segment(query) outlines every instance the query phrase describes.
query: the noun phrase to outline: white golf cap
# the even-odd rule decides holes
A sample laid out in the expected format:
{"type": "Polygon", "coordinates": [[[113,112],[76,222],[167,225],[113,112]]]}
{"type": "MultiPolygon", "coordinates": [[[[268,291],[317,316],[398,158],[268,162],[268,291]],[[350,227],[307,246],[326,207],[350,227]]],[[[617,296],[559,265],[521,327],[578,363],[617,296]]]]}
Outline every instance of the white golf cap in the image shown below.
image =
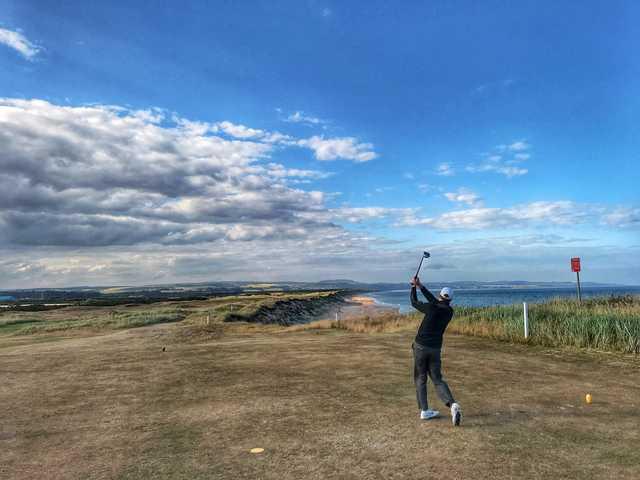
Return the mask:
{"type": "Polygon", "coordinates": [[[453,294],[452,290],[448,287],[443,287],[445,288],[442,288],[439,295],[443,298],[451,301],[453,294]]]}

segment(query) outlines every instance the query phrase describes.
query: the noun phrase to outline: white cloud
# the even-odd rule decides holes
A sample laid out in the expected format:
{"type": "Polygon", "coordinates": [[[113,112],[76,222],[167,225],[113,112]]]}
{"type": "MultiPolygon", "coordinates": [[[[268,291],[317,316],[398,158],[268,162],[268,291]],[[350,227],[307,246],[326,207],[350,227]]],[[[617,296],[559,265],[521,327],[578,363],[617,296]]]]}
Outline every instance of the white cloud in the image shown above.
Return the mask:
{"type": "Polygon", "coordinates": [[[506,147],[511,151],[518,152],[527,150],[531,147],[530,146],[526,141],[522,140],[523,141],[518,141],[514,142],[506,147]]]}
{"type": "Polygon", "coordinates": [[[640,208],[618,207],[611,212],[603,216],[603,223],[611,226],[627,228],[628,227],[640,227],[640,208]]]}
{"type": "Polygon", "coordinates": [[[228,121],[224,121],[215,124],[218,129],[229,135],[234,137],[243,139],[252,138],[258,138],[262,137],[266,134],[263,130],[250,128],[243,125],[238,124],[234,124],[228,121]]]}
{"type": "Polygon", "coordinates": [[[328,123],[326,121],[314,116],[308,115],[301,111],[296,111],[288,116],[285,120],[286,122],[295,123],[301,123],[313,125],[322,125],[328,123]]]}
{"type": "Polygon", "coordinates": [[[495,81],[484,83],[479,85],[474,88],[473,93],[478,95],[489,94],[494,94],[499,92],[510,87],[517,82],[511,78],[507,78],[501,81],[495,81]]]}
{"type": "Polygon", "coordinates": [[[235,137],[260,137],[262,131],[225,122],[210,124],[177,119],[173,125],[161,121],[158,111],[130,111],[117,107],[96,106],[74,107],[56,105],[40,100],[0,99],[0,165],[0,244],[89,246],[94,245],[133,245],[147,242],[163,244],[229,237],[235,225],[245,225],[244,232],[270,232],[282,236],[302,226],[309,232],[325,227],[300,216],[301,212],[321,209],[325,200],[324,193],[293,188],[289,184],[326,178],[331,174],[315,170],[293,169],[277,163],[260,163],[274,151],[271,144],[255,140],[228,140],[210,133],[222,129],[235,137]],[[274,230],[265,229],[265,223],[274,226],[274,230]]]}
{"type": "Polygon", "coordinates": [[[418,248],[383,241],[368,234],[353,235],[342,229],[326,230],[320,239],[316,234],[291,231],[291,238],[271,240],[267,226],[261,231],[233,230],[234,239],[201,244],[176,245],[89,248],[72,251],[46,249],[20,250],[23,254],[17,259],[15,250],[0,250],[0,288],[77,285],[111,285],[230,280],[316,280],[334,278],[350,278],[363,281],[405,281],[414,272],[416,254],[424,248],[432,252],[432,260],[442,266],[430,276],[431,281],[484,280],[572,280],[567,260],[578,253],[589,266],[590,280],[636,284],[640,254],[638,247],[605,246],[593,240],[555,234],[513,234],[487,235],[482,232],[469,232],[465,238],[443,242],[434,237],[418,248]]]}
{"type": "Polygon", "coordinates": [[[0,44],[3,44],[15,50],[27,59],[32,60],[41,50],[41,48],[28,40],[21,32],[0,28],[0,44]]]}
{"type": "Polygon", "coordinates": [[[452,176],[455,174],[455,170],[453,169],[449,163],[442,163],[437,167],[436,172],[436,174],[442,176],[452,176]]]}
{"type": "Polygon", "coordinates": [[[342,220],[353,223],[358,223],[367,220],[382,218],[387,216],[393,212],[392,209],[380,207],[364,207],[354,208],[344,207],[339,209],[334,209],[329,211],[334,219],[342,220]]]}
{"type": "Polygon", "coordinates": [[[530,145],[524,141],[516,141],[509,145],[498,145],[492,149],[492,151],[484,155],[484,160],[477,164],[467,165],[466,170],[473,173],[492,172],[501,174],[509,178],[525,175],[528,173],[528,169],[519,165],[530,158],[531,154],[526,151],[530,149],[530,145]]]}
{"type": "Polygon", "coordinates": [[[467,171],[474,173],[483,172],[493,172],[502,174],[509,178],[511,178],[524,175],[528,173],[528,169],[519,167],[506,165],[494,162],[486,162],[479,165],[471,165],[467,167],[467,171]]]}
{"type": "Polygon", "coordinates": [[[595,220],[601,209],[591,205],[579,204],[569,201],[541,201],[505,208],[473,208],[448,212],[436,217],[418,217],[409,215],[403,218],[397,225],[410,226],[417,226],[422,225],[442,230],[459,229],[469,229],[474,230],[498,228],[513,228],[539,224],[548,225],[566,225],[582,223],[595,220]]]}
{"type": "Polygon", "coordinates": [[[528,173],[528,169],[524,168],[517,167],[511,166],[506,166],[497,169],[496,172],[503,174],[509,178],[511,178],[524,175],[528,173]]]}
{"type": "MultiPolygon", "coordinates": [[[[219,124],[164,117],[161,110],[132,111],[114,106],[62,106],[39,100],[0,99],[0,284],[3,288],[44,286],[166,283],[178,281],[235,280],[314,280],[330,278],[352,278],[365,281],[406,279],[412,272],[416,250],[371,235],[367,224],[388,226],[394,222],[438,228],[479,228],[578,223],[590,221],[632,226],[637,224],[637,209],[599,209],[569,202],[541,202],[499,209],[473,208],[425,219],[415,209],[370,206],[329,208],[336,194],[293,187],[294,183],[324,179],[331,173],[316,170],[291,168],[272,159],[283,148],[299,147],[298,143],[268,143],[269,132],[245,127],[233,132],[251,136],[240,138],[223,131],[219,124]]],[[[540,267],[518,251],[518,239],[494,243],[473,237],[464,244],[436,245],[442,265],[464,264],[464,270],[452,269],[452,280],[486,275],[487,265],[512,265],[516,260],[540,267]]],[[[601,249],[597,253],[606,265],[614,265],[619,251],[601,249]]],[[[544,256],[546,244],[540,239],[535,255],[544,256]]],[[[505,267],[494,274],[504,279],[505,267]]]]}
{"type": "Polygon", "coordinates": [[[264,135],[261,140],[267,143],[279,144],[286,145],[291,145],[295,144],[293,137],[279,132],[269,132],[264,135]]]}
{"type": "Polygon", "coordinates": [[[452,202],[460,203],[464,203],[471,206],[476,206],[481,203],[481,198],[477,194],[472,191],[465,188],[459,188],[457,192],[450,192],[444,193],[445,197],[452,202]]]}
{"type": "Polygon", "coordinates": [[[298,145],[312,149],[314,151],[316,159],[322,161],[328,161],[340,159],[351,160],[355,162],[366,162],[374,159],[378,156],[373,150],[373,145],[369,143],[359,143],[357,139],[353,137],[327,138],[320,136],[314,136],[310,138],[298,141],[298,145]]]}
{"type": "Polygon", "coordinates": [[[370,220],[381,219],[392,217],[412,215],[416,209],[406,208],[369,207],[341,207],[336,209],[330,209],[323,213],[315,214],[316,218],[321,218],[328,220],[334,220],[345,221],[351,223],[358,223],[370,220]]]}
{"type": "MultiPolygon", "coordinates": [[[[325,205],[338,194],[304,190],[290,185],[327,178],[332,173],[289,167],[269,159],[282,148],[299,146],[297,142],[268,143],[269,132],[226,122],[211,123],[190,121],[158,110],[131,111],[121,107],[97,105],[74,107],[38,100],[0,99],[0,258],[29,258],[18,263],[0,260],[0,282],[5,286],[135,283],[204,280],[214,278],[299,278],[301,271],[312,277],[350,276],[383,240],[361,232],[353,233],[338,224],[360,224],[408,215],[406,210],[371,207],[330,209],[325,205]]],[[[368,146],[351,139],[326,153],[325,144],[308,146],[318,148],[318,154],[366,160],[368,146]]],[[[400,257],[395,252],[375,256],[393,263],[400,257]]]]}
{"type": "MultiPolygon", "coordinates": [[[[241,124],[236,124],[229,121],[224,121],[213,123],[198,121],[193,121],[179,117],[175,112],[170,119],[187,134],[192,135],[203,136],[212,133],[222,133],[228,136],[244,140],[250,139],[266,143],[288,145],[294,144],[293,137],[279,132],[270,132],[260,129],[251,128],[241,124]]],[[[131,114],[153,123],[160,123],[165,117],[164,112],[160,109],[154,109],[152,110],[138,111],[131,114]]]]}
{"type": "Polygon", "coordinates": [[[282,164],[270,163],[267,170],[264,171],[275,178],[301,178],[315,180],[330,178],[334,174],[331,172],[325,172],[313,170],[309,170],[289,168],[285,168],[282,164]]]}

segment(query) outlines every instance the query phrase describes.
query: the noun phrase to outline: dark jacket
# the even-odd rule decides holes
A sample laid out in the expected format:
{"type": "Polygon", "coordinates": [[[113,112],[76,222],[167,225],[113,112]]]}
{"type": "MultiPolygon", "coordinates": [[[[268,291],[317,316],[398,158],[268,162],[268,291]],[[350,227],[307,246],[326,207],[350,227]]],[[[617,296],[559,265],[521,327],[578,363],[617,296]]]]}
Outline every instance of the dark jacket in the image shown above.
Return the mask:
{"type": "Polygon", "coordinates": [[[417,300],[416,286],[412,287],[410,295],[412,306],[421,312],[425,314],[414,341],[422,346],[439,349],[442,347],[443,335],[454,313],[448,302],[437,299],[428,289],[421,285],[420,287],[421,291],[428,301],[428,303],[421,302],[417,300]]]}

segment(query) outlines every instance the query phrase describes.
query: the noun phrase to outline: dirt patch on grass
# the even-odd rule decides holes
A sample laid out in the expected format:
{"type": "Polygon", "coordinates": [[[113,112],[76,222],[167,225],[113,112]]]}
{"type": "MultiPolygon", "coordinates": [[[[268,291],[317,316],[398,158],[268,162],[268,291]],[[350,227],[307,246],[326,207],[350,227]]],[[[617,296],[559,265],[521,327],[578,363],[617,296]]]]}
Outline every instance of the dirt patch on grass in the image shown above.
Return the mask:
{"type": "MultiPolygon", "coordinates": [[[[453,428],[448,418],[420,422],[411,377],[411,333],[359,334],[333,330],[290,331],[238,324],[216,336],[192,335],[184,342],[184,325],[167,324],[124,331],[106,335],[26,345],[6,344],[0,351],[2,426],[0,434],[0,477],[19,480],[46,477],[52,479],[235,478],[314,479],[337,478],[471,478],[478,479],[535,478],[639,478],[640,468],[638,419],[640,415],[639,363],[631,356],[570,353],[457,336],[448,336],[443,355],[444,373],[464,413],[462,428],[453,428]],[[594,404],[586,405],[583,399],[586,392],[593,394],[594,404]],[[257,456],[248,452],[253,446],[266,449],[257,456]]],[[[432,406],[445,411],[430,388],[432,406]]]]}

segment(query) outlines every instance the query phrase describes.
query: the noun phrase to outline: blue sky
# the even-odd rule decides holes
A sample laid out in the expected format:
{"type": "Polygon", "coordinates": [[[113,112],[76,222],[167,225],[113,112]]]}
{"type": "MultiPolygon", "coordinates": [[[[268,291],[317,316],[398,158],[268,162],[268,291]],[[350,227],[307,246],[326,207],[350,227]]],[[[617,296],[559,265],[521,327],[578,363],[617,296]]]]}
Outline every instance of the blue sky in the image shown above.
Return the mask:
{"type": "Polygon", "coordinates": [[[11,186],[0,195],[2,286],[138,283],[217,279],[308,280],[343,277],[374,281],[404,281],[423,247],[433,251],[433,280],[572,280],[568,258],[582,255],[586,280],[640,284],[638,167],[640,87],[640,58],[632,53],[640,38],[640,8],[633,2],[587,2],[559,5],[555,2],[408,2],[400,7],[384,2],[184,2],[185,6],[149,2],[0,2],[0,147],[1,181],[11,186]]]}

